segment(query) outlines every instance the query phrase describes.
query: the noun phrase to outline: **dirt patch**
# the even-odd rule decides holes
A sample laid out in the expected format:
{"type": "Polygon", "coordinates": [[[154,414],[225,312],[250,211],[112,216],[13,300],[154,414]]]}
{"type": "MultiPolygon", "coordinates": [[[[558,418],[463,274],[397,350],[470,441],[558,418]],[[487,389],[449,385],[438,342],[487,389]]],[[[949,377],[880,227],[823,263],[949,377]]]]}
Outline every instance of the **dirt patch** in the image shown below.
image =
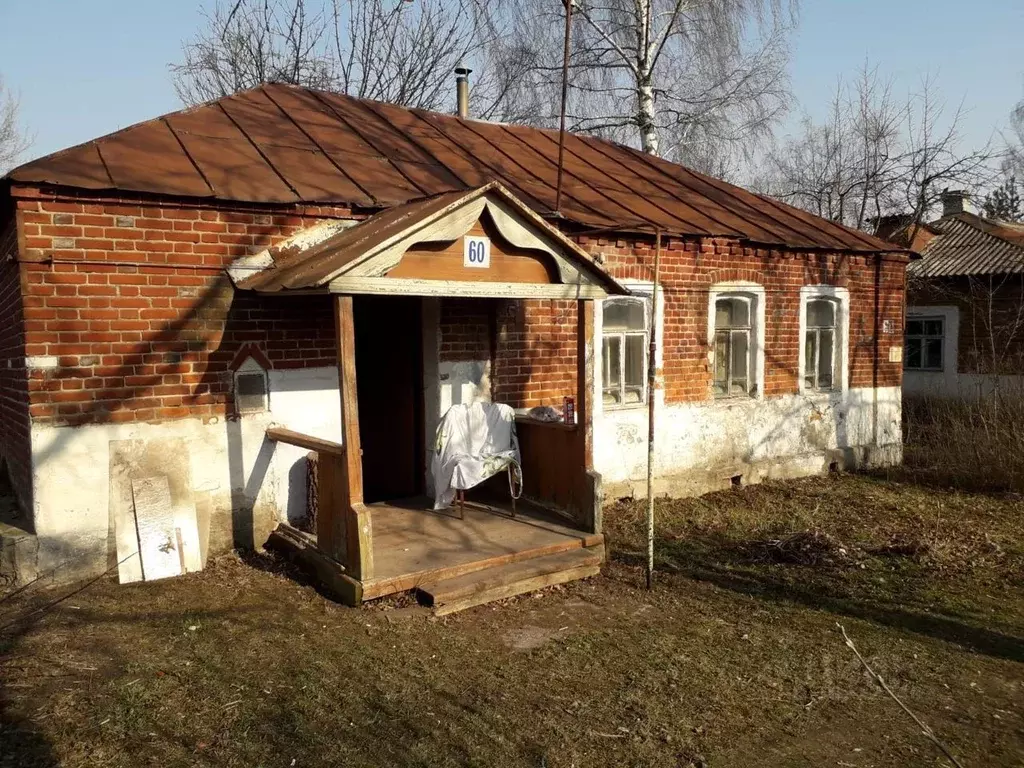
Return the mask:
{"type": "Polygon", "coordinates": [[[532,650],[540,647],[559,636],[564,630],[539,627],[528,625],[521,628],[515,629],[505,638],[505,642],[514,650],[532,650]]]}

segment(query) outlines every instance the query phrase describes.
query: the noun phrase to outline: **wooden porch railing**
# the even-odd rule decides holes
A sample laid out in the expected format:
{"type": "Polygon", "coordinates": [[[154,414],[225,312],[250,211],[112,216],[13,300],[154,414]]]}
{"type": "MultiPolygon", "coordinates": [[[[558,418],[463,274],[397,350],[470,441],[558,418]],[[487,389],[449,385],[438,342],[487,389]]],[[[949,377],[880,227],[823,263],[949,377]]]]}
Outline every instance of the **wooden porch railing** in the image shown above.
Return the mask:
{"type": "Polygon", "coordinates": [[[360,581],[372,578],[372,553],[370,537],[369,513],[361,502],[352,502],[348,473],[348,457],[345,445],[279,427],[271,427],[265,432],[269,439],[317,452],[318,483],[317,548],[340,564],[349,576],[360,581]]]}

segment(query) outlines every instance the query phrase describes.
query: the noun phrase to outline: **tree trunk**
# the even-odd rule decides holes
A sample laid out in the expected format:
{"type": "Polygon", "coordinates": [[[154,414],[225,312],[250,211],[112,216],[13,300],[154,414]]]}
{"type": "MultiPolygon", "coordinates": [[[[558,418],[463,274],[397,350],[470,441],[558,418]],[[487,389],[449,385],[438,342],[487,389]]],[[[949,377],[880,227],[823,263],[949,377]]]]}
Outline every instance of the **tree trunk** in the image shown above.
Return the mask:
{"type": "Polygon", "coordinates": [[[645,153],[657,155],[659,151],[659,138],[655,122],[655,104],[653,87],[649,79],[645,78],[638,86],[638,112],[637,119],[642,148],[645,153]]]}

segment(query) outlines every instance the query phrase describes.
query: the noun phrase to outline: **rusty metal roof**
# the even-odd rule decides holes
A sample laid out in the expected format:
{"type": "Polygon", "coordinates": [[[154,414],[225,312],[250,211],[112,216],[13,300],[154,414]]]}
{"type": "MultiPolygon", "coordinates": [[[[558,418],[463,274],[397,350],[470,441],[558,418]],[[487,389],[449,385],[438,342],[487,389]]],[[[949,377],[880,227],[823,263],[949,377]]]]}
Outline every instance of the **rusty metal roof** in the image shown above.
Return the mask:
{"type": "Polygon", "coordinates": [[[590,254],[545,221],[496,180],[477,188],[444,193],[388,208],[352,226],[339,230],[324,229],[321,234],[313,234],[308,230],[268,250],[266,256],[244,257],[233,267],[248,271],[247,264],[257,264],[256,270],[236,282],[237,288],[265,292],[325,289],[332,279],[342,274],[359,260],[415,230],[420,231],[431,223],[482,197],[501,200],[519,215],[521,219],[546,235],[573,264],[612,294],[628,294],[627,290],[595,263],[590,254]]]}
{"type": "MultiPolygon", "coordinates": [[[[281,84],[268,84],[196,107],[166,115],[27,163],[7,175],[12,182],[50,184],[100,191],[117,191],[262,204],[328,203],[380,209],[447,192],[472,189],[497,179],[535,211],[550,218],[554,207],[559,133],[549,130],[471,120],[281,84]]],[[[894,247],[884,241],[622,145],[582,135],[569,135],[566,140],[562,217],[579,228],[607,228],[624,233],[659,228],[668,234],[736,237],[759,244],[858,251],[893,251],[894,247]]]]}
{"type": "Polygon", "coordinates": [[[961,213],[932,222],[929,226],[938,232],[922,250],[920,258],[908,266],[909,273],[922,278],[1024,273],[1024,227],[994,221],[969,213],[961,213]]]}

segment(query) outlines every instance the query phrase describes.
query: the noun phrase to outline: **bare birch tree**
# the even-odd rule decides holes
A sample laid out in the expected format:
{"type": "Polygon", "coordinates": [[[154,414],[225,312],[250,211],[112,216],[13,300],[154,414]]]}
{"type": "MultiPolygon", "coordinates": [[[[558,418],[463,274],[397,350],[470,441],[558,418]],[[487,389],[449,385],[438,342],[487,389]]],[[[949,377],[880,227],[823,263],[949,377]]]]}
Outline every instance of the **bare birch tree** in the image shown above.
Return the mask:
{"type": "Polygon", "coordinates": [[[0,77],[0,176],[14,166],[21,155],[30,146],[31,141],[28,135],[21,126],[19,118],[20,110],[20,104],[18,98],[6,88],[2,77],[0,77]]]}
{"type": "Polygon", "coordinates": [[[1024,99],[1015,108],[1011,114],[1010,123],[1011,135],[1008,140],[1007,155],[1004,164],[1004,170],[1007,175],[1024,179],[1024,99]]]}
{"type": "Polygon", "coordinates": [[[475,3],[418,0],[414,3],[390,0],[219,0],[213,11],[205,14],[205,24],[194,39],[183,45],[183,62],[171,65],[176,89],[183,102],[194,105],[267,82],[284,82],[409,106],[439,110],[452,101],[451,73],[458,62],[472,57],[482,42],[480,18],[475,3]]]}
{"type": "MultiPolygon", "coordinates": [[[[593,133],[639,146],[644,150],[712,170],[720,168],[727,155],[768,134],[789,103],[786,42],[794,18],[795,4],[781,0],[574,0],[568,123],[571,130],[593,133]]],[[[534,116],[539,123],[555,123],[561,77],[563,8],[554,0],[526,0],[518,5],[518,17],[512,27],[521,53],[533,64],[527,81],[534,92],[543,94],[544,107],[534,116]]]]}
{"type": "Polygon", "coordinates": [[[798,135],[787,139],[766,156],[766,164],[757,185],[763,191],[835,222],[872,231],[884,214],[904,214],[914,229],[933,211],[945,188],[976,189],[992,179],[994,152],[990,142],[978,149],[962,149],[963,105],[949,112],[930,81],[925,81],[920,90],[901,101],[894,96],[891,80],[884,80],[875,69],[866,66],[851,85],[838,84],[827,117],[819,123],[805,117],[798,135]]]}

